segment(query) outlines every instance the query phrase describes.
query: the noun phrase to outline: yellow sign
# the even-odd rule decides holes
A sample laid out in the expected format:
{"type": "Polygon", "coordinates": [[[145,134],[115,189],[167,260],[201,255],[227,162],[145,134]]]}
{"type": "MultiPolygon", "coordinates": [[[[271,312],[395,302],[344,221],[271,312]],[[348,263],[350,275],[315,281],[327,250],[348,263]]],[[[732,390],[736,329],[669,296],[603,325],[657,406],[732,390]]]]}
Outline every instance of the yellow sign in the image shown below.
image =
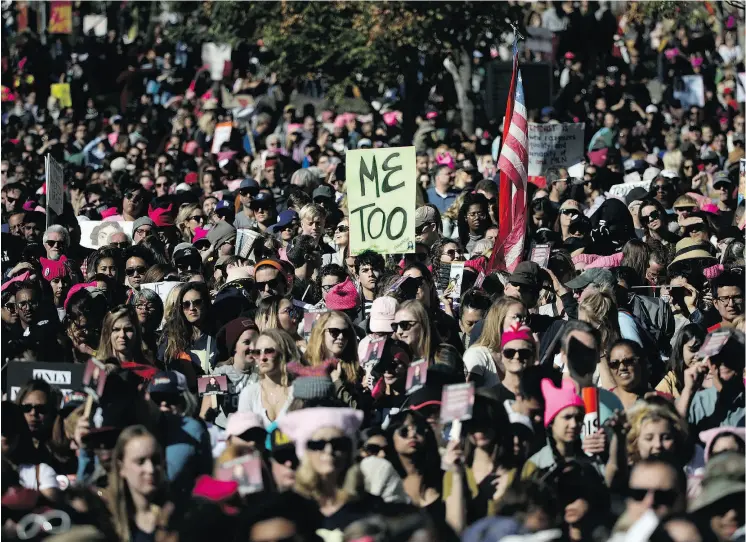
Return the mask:
{"type": "Polygon", "coordinates": [[[51,84],[50,89],[51,95],[56,98],[59,102],[60,108],[67,108],[72,106],[70,87],[69,83],[58,83],[56,84],[51,84]]]}
{"type": "Polygon", "coordinates": [[[350,248],[353,256],[369,249],[381,254],[410,253],[415,252],[416,164],[415,147],[397,147],[391,148],[353,150],[346,152],[346,184],[348,200],[350,228],[350,248]]]}
{"type": "Polygon", "coordinates": [[[72,5],[70,1],[52,1],[50,4],[50,14],[48,26],[48,32],[51,34],[72,34],[72,5]]]}

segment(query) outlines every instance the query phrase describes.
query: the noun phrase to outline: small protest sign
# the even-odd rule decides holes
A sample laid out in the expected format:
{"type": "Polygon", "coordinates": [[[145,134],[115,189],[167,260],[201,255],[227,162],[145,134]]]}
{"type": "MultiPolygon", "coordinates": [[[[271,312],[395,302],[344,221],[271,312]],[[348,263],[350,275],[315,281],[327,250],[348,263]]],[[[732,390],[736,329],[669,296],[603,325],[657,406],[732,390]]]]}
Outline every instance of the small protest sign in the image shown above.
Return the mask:
{"type": "Polygon", "coordinates": [[[609,190],[609,192],[611,195],[623,200],[634,188],[642,188],[647,191],[648,191],[650,187],[651,181],[642,181],[638,182],[633,182],[617,184],[612,186],[609,190]]]}
{"type": "Polygon", "coordinates": [[[545,124],[529,123],[528,136],[529,159],[528,164],[528,176],[541,176],[551,167],[569,167],[581,161],[584,155],[584,139],[585,123],[565,123],[545,124]]]}
{"type": "Polygon", "coordinates": [[[459,420],[463,421],[470,419],[472,415],[475,395],[475,387],[473,382],[448,385],[443,388],[441,403],[440,420],[443,424],[459,420]]]}
{"type": "Polygon", "coordinates": [[[448,286],[450,278],[451,272],[451,263],[441,263],[440,266],[437,279],[437,289],[439,294],[443,294],[446,290],[448,286]]]}
{"type": "Polygon", "coordinates": [[[182,283],[178,281],[160,281],[162,282],[151,283],[147,283],[141,284],[141,289],[148,289],[156,292],[163,302],[165,307],[166,300],[169,294],[174,287],[182,283]]]}
{"type": "Polygon", "coordinates": [[[254,243],[260,236],[259,232],[249,229],[239,229],[236,231],[236,235],[235,255],[245,258],[249,258],[252,252],[254,243]]]}
{"type": "Polygon", "coordinates": [[[106,35],[108,31],[108,19],[106,15],[93,14],[84,16],[83,21],[83,31],[87,36],[91,30],[96,37],[102,37],[106,35]]]}
{"type": "Polygon", "coordinates": [[[551,253],[551,246],[548,244],[540,244],[533,247],[531,251],[530,260],[538,265],[543,268],[547,267],[551,253]]]}
{"type": "Polygon", "coordinates": [[[261,460],[260,455],[256,454],[243,456],[233,460],[223,463],[216,471],[216,479],[223,481],[237,481],[239,488],[239,494],[242,496],[262,491],[263,487],[261,460]]]}
{"type": "Polygon", "coordinates": [[[681,104],[684,109],[688,109],[693,106],[702,107],[705,105],[705,92],[704,81],[702,75],[684,75],[675,79],[673,89],[673,98],[680,100],[681,104]]]}
{"type": "Polygon", "coordinates": [[[221,395],[228,392],[228,386],[227,377],[224,375],[211,375],[198,378],[197,381],[199,395],[221,395]]]}
{"type": "Polygon", "coordinates": [[[407,372],[405,387],[407,394],[410,394],[424,386],[427,380],[427,374],[428,364],[427,360],[421,359],[415,361],[408,367],[407,372]]]}
{"type": "Polygon", "coordinates": [[[103,393],[107,376],[106,369],[104,363],[94,358],[90,358],[86,365],[82,380],[82,385],[85,392],[96,401],[98,401],[103,393]]]}
{"type": "Polygon", "coordinates": [[[72,4],[70,0],[50,1],[49,21],[47,27],[48,34],[72,34],[73,25],[72,4]]]}
{"type": "Polygon", "coordinates": [[[480,271],[474,284],[474,289],[478,289],[482,288],[482,286],[486,277],[485,273],[481,271],[480,271]]]}
{"type": "Polygon", "coordinates": [[[78,217],[78,221],[81,231],[81,237],[80,244],[84,247],[96,250],[97,249],[108,244],[110,236],[114,233],[126,233],[131,239],[134,222],[130,221],[118,221],[114,220],[98,221],[85,220],[85,217],[78,217]]]}
{"type": "Polygon", "coordinates": [[[464,269],[464,262],[453,262],[450,266],[450,271],[448,284],[444,292],[444,294],[454,300],[454,304],[457,305],[461,295],[461,291],[464,269]]]}
{"type": "Polygon", "coordinates": [[[707,336],[697,354],[697,357],[701,359],[717,356],[722,350],[725,345],[728,341],[731,335],[730,331],[725,330],[721,331],[715,331],[707,336]]]}
{"type": "MultiPolygon", "coordinates": [[[[63,211],[64,197],[64,169],[51,155],[47,155],[45,163],[46,189],[47,210],[51,209],[56,215],[61,215],[63,211]]],[[[47,212],[47,221],[50,217],[49,212],[47,212]]]]}
{"type": "Polygon", "coordinates": [[[37,362],[18,362],[12,361],[7,364],[7,387],[6,391],[10,400],[14,400],[21,388],[33,379],[43,380],[60,391],[65,396],[80,388],[85,366],[79,363],[37,362]]]}
{"type": "Polygon", "coordinates": [[[211,149],[211,154],[218,154],[222,145],[230,141],[232,129],[232,122],[223,122],[217,124],[214,131],[211,149]]]}
{"type": "Polygon", "coordinates": [[[380,254],[403,253],[413,253],[415,249],[415,229],[414,222],[417,178],[415,163],[415,147],[394,147],[389,148],[353,150],[346,153],[347,188],[350,222],[350,246],[352,255],[356,255],[366,250],[372,250],[380,254]]]}
{"type": "Polygon", "coordinates": [[[71,93],[70,87],[69,83],[56,83],[50,85],[50,94],[57,99],[61,108],[68,108],[72,106],[71,93]]]}
{"type": "Polygon", "coordinates": [[[231,60],[232,49],[230,45],[224,44],[220,44],[209,42],[202,45],[202,64],[207,66],[213,81],[218,81],[222,80],[226,62],[231,60]]]}

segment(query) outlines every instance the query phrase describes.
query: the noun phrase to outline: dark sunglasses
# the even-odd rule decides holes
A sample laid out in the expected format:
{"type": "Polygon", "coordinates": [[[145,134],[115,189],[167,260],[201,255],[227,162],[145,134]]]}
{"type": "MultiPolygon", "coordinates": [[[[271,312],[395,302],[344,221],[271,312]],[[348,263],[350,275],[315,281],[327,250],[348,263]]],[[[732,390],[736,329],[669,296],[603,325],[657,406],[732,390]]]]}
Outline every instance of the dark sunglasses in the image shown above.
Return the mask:
{"type": "Polygon", "coordinates": [[[117,247],[115,248],[125,249],[129,247],[130,246],[129,241],[123,241],[119,242],[116,242],[110,243],[110,246],[117,247]]]}
{"type": "Polygon", "coordinates": [[[194,215],[192,216],[191,216],[186,220],[191,221],[196,221],[200,223],[203,223],[205,218],[203,215],[194,215]]]}
{"type": "Polygon", "coordinates": [[[326,328],[326,330],[325,331],[329,333],[332,338],[332,339],[336,340],[340,335],[342,335],[350,329],[348,328],[326,328]]]}
{"type": "Polygon", "coordinates": [[[124,193],[124,197],[129,200],[134,202],[142,200],[143,198],[142,194],[138,191],[129,191],[124,193]]]}
{"type": "Polygon", "coordinates": [[[276,291],[279,284],[279,279],[280,278],[276,277],[272,279],[264,282],[258,281],[255,283],[259,292],[264,291],[268,286],[270,290],[276,291]]]}
{"type": "Polygon", "coordinates": [[[165,188],[170,186],[170,183],[155,183],[155,187],[160,188],[165,188]]]}
{"type": "Polygon", "coordinates": [[[664,506],[672,506],[676,500],[677,496],[677,492],[673,489],[665,490],[660,490],[640,488],[628,488],[627,493],[627,497],[631,499],[639,502],[645,499],[649,492],[653,492],[653,507],[664,506]]]}
{"type": "Polygon", "coordinates": [[[652,222],[653,221],[660,219],[660,215],[658,211],[654,211],[649,214],[650,215],[644,216],[643,215],[642,220],[646,222],[648,224],[652,222]]]}
{"type": "Polygon", "coordinates": [[[47,414],[50,410],[49,405],[29,404],[25,404],[21,405],[21,410],[26,414],[30,413],[34,411],[39,414],[47,414]]]}
{"type": "Polygon", "coordinates": [[[338,225],[335,230],[337,232],[341,233],[345,233],[349,231],[349,227],[345,225],[338,225]]]}
{"type": "Polygon", "coordinates": [[[518,355],[519,360],[524,361],[533,358],[533,351],[530,349],[519,349],[507,348],[503,350],[503,357],[506,359],[512,360],[518,355]]]}
{"type": "Polygon", "coordinates": [[[663,183],[665,184],[657,185],[655,186],[655,190],[658,191],[667,191],[671,189],[672,187],[673,186],[669,183],[663,183]]]}
{"type": "Polygon", "coordinates": [[[394,333],[396,333],[399,329],[406,332],[410,329],[419,322],[413,321],[402,321],[400,322],[395,322],[391,324],[394,333]]]}
{"type": "Polygon", "coordinates": [[[386,446],[382,446],[377,444],[370,443],[372,444],[365,444],[362,449],[369,455],[373,456],[378,455],[382,451],[386,451],[386,446]]]}
{"type": "Polygon", "coordinates": [[[251,195],[253,197],[254,197],[258,194],[258,190],[252,189],[241,189],[240,191],[240,195],[245,196],[243,197],[251,195]]]}
{"type": "Polygon", "coordinates": [[[403,425],[398,428],[396,432],[399,436],[403,438],[407,438],[418,434],[423,435],[427,432],[427,427],[418,424],[416,425],[403,425]]]}
{"type": "Polygon", "coordinates": [[[692,206],[688,206],[690,207],[674,207],[674,211],[677,212],[691,212],[696,208],[692,206]]]}
{"type": "Polygon", "coordinates": [[[562,215],[574,217],[579,216],[580,213],[577,210],[573,209],[565,209],[561,211],[562,215]]]}
{"type": "Polygon", "coordinates": [[[452,259],[456,259],[457,256],[461,257],[462,253],[460,251],[453,249],[451,249],[444,252],[443,251],[443,255],[447,255],[448,256],[452,259]]]}
{"type": "Polygon", "coordinates": [[[46,243],[48,246],[53,248],[58,246],[58,244],[61,248],[63,246],[63,242],[58,240],[47,240],[46,243]]]}
{"type": "Polygon", "coordinates": [[[150,393],[151,400],[158,405],[164,403],[169,406],[177,406],[182,403],[183,399],[179,394],[159,392],[150,393]]]}
{"type": "Polygon", "coordinates": [[[269,210],[271,206],[268,204],[261,202],[263,203],[252,203],[250,206],[251,209],[255,211],[265,211],[265,212],[269,210]]]}
{"type": "Polygon", "coordinates": [[[293,230],[297,229],[298,227],[298,223],[296,222],[292,222],[286,225],[281,228],[282,231],[293,230]]]}
{"type": "Polygon", "coordinates": [[[307,450],[319,452],[325,450],[328,445],[331,446],[333,453],[350,453],[352,449],[352,442],[350,438],[346,437],[336,437],[328,440],[324,439],[312,440],[307,441],[306,446],[307,450]]]}
{"type": "Polygon", "coordinates": [[[636,365],[639,360],[635,357],[631,357],[633,358],[629,358],[614,360],[613,359],[608,361],[608,365],[610,369],[616,369],[623,365],[626,367],[630,367],[636,365]]]}
{"type": "Polygon", "coordinates": [[[299,463],[294,447],[286,447],[281,449],[273,450],[271,456],[277,463],[284,465],[290,464],[290,468],[294,470],[298,467],[299,463]]]}
{"type": "Polygon", "coordinates": [[[141,275],[145,273],[147,269],[146,267],[142,266],[138,266],[136,267],[126,268],[125,271],[126,275],[131,277],[135,275],[136,274],[141,275]]]}
{"type": "Polygon", "coordinates": [[[7,302],[3,307],[10,312],[15,312],[16,310],[16,304],[13,302],[7,302]]]}
{"type": "Polygon", "coordinates": [[[416,235],[420,235],[424,232],[425,228],[429,227],[430,225],[430,223],[428,223],[415,228],[415,233],[416,235]]]}
{"type": "Polygon", "coordinates": [[[263,355],[268,356],[274,356],[277,351],[275,348],[269,347],[271,348],[259,349],[253,349],[247,350],[247,354],[251,356],[256,357],[263,355]]]}
{"type": "Polygon", "coordinates": [[[193,308],[198,308],[196,309],[202,308],[203,304],[203,300],[201,299],[196,299],[194,300],[190,300],[192,301],[186,300],[182,301],[182,309],[185,310],[189,310],[193,308]]]}

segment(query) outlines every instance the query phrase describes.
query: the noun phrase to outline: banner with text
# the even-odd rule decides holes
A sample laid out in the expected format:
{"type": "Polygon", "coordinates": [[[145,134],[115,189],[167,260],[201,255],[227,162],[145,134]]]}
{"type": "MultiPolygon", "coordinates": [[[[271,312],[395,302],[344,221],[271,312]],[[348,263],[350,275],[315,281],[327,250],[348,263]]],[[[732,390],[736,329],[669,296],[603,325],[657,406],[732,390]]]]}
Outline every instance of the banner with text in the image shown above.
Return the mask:
{"type": "Polygon", "coordinates": [[[381,254],[404,253],[413,253],[415,249],[415,230],[414,219],[416,204],[416,160],[415,147],[405,147],[353,150],[346,153],[347,189],[350,223],[350,248],[353,256],[369,249],[381,254]]]}
{"type": "Polygon", "coordinates": [[[84,371],[86,365],[81,363],[33,362],[8,362],[7,367],[7,392],[10,400],[15,400],[17,393],[30,379],[38,379],[43,380],[61,391],[65,395],[80,388],[84,371]]]}
{"type": "Polygon", "coordinates": [[[528,138],[529,159],[528,170],[528,176],[542,176],[550,167],[568,167],[583,160],[585,123],[541,124],[529,123],[528,138]]]}

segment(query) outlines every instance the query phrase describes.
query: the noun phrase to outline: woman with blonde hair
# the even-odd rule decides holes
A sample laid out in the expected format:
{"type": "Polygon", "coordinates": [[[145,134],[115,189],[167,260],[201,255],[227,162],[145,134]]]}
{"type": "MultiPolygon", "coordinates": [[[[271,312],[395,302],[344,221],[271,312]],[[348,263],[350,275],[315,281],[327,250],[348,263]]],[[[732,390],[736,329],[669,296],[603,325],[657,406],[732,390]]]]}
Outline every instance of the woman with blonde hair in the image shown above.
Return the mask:
{"type": "Polygon", "coordinates": [[[601,387],[608,389],[613,387],[615,382],[608,366],[608,355],[609,349],[621,336],[617,306],[615,301],[611,294],[605,291],[595,291],[582,298],[578,306],[578,319],[586,322],[598,330],[601,336],[599,374],[601,387]]]}
{"type": "Polygon", "coordinates": [[[107,313],[103,321],[99,345],[96,355],[97,358],[106,361],[115,358],[121,367],[134,367],[138,365],[153,365],[152,355],[148,350],[143,338],[138,318],[133,308],[128,305],[119,305],[107,313]]]}
{"type": "Polygon", "coordinates": [[[163,322],[167,321],[173,317],[176,307],[179,295],[181,291],[184,287],[186,283],[181,283],[176,285],[171,289],[166,297],[163,313],[163,322]]]}
{"type": "Polygon", "coordinates": [[[286,298],[278,296],[270,296],[263,299],[258,302],[257,310],[255,321],[260,331],[268,329],[281,329],[287,332],[295,341],[299,349],[304,350],[307,342],[298,333],[298,313],[292,302],[286,298]]]}
{"type": "Polygon", "coordinates": [[[639,461],[658,456],[665,456],[681,466],[687,463],[689,459],[686,447],[688,436],[688,425],[667,402],[657,402],[640,401],[627,411],[627,418],[630,428],[627,437],[627,452],[629,465],[633,465],[639,461]]]}
{"type": "Polygon", "coordinates": [[[201,227],[205,224],[205,216],[201,206],[197,203],[193,203],[182,206],[178,213],[175,224],[184,242],[191,243],[194,236],[196,228],[201,227]]]}
{"type": "Polygon", "coordinates": [[[523,302],[517,298],[506,296],[501,298],[492,305],[484,321],[484,326],[479,339],[466,350],[463,357],[465,368],[469,381],[474,381],[477,386],[495,386],[501,382],[505,376],[505,370],[501,357],[502,346],[501,342],[503,332],[507,331],[517,325],[527,324],[528,311],[523,302]]]}
{"type": "Polygon", "coordinates": [[[243,389],[239,396],[237,412],[253,412],[262,418],[265,428],[280,416],[286,412],[293,399],[292,388],[287,366],[291,362],[298,362],[301,356],[291,336],[285,331],[278,329],[265,329],[256,340],[255,348],[251,353],[255,361],[256,371],[259,376],[259,380],[251,383],[243,389]]]}
{"type": "Polygon", "coordinates": [[[443,237],[458,239],[458,217],[460,209],[466,196],[466,192],[462,192],[445,212],[441,216],[443,229],[442,233],[443,237]]]}
{"type": "Polygon", "coordinates": [[[395,320],[392,326],[394,337],[408,345],[412,352],[413,359],[423,359],[431,361],[434,357],[438,340],[433,328],[430,317],[425,307],[421,302],[414,300],[407,300],[400,304],[395,314],[395,320]]]}
{"type": "Polygon", "coordinates": [[[334,385],[336,396],[346,404],[354,408],[358,408],[362,390],[360,386],[362,374],[357,352],[357,339],[351,319],[345,313],[338,311],[331,311],[323,314],[317,321],[309,338],[306,353],[307,360],[311,366],[319,366],[328,360],[335,360],[336,364],[330,375],[334,385]]]}
{"type": "Polygon", "coordinates": [[[134,540],[153,539],[157,527],[164,495],[165,483],[164,460],[162,451],[154,436],[141,424],[125,428],[120,435],[114,448],[111,463],[112,468],[109,475],[106,501],[118,539],[123,542],[134,540]]]}

